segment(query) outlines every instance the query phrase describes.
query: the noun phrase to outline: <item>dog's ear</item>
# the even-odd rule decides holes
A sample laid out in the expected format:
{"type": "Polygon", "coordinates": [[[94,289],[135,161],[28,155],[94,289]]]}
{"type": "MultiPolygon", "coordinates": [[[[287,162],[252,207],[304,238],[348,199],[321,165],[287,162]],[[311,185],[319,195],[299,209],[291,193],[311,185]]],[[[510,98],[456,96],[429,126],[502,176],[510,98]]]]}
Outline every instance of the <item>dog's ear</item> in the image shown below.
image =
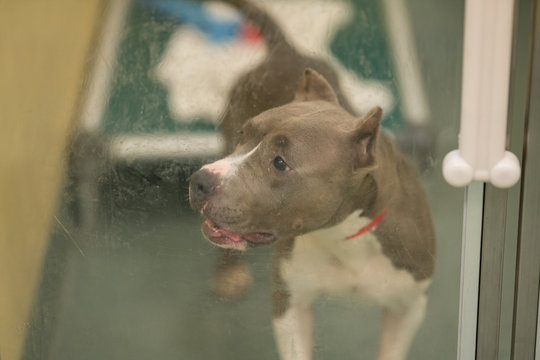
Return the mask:
{"type": "Polygon", "coordinates": [[[354,150],[354,169],[369,167],[372,167],[376,165],[375,152],[375,147],[378,135],[381,119],[382,121],[382,110],[380,107],[376,106],[360,119],[356,128],[353,132],[351,138],[354,150]]]}
{"type": "Polygon", "coordinates": [[[295,97],[295,101],[303,102],[304,101],[308,101],[321,100],[329,102],[338,103],[337,97],[332,87],[324,77],[311,68],[306,68],[299,86],[298,86],[295,97]]]}

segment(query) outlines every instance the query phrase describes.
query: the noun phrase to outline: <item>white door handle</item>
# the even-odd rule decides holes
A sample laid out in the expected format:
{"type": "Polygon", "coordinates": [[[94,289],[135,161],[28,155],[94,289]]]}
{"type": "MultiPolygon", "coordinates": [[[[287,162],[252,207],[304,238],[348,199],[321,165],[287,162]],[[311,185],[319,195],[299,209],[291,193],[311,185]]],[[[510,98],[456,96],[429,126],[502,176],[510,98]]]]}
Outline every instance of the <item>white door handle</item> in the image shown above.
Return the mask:
{"type": "Polygon", "coordinates": [[[474,180],[488,182],[500,188],[510,187],[518,181],[521,173],[519,159],[512,153],[505,150],[506,142],[506,126],[508,111],[508,105],[514,0],[466,0],[463,60],[461,115],[459,142],[459,150],[452,151],[445,156],[443,163],[443,174],[447,182],[454,186],[465,186],[474,180]]]}

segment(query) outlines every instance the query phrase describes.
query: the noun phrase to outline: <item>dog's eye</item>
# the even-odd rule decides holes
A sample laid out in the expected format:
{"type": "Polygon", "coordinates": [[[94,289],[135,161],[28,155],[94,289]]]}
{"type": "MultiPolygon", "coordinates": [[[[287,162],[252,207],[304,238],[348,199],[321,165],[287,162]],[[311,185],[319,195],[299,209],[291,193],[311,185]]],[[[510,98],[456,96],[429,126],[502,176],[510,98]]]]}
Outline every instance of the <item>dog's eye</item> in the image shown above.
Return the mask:
{"type": "Polygon", "coordinates": [[[279,171],[286,171],[288,168],[288,166],[286,162],[279,156],[278,156],[273,160],[273,164],[275,168],[279,171]]]}

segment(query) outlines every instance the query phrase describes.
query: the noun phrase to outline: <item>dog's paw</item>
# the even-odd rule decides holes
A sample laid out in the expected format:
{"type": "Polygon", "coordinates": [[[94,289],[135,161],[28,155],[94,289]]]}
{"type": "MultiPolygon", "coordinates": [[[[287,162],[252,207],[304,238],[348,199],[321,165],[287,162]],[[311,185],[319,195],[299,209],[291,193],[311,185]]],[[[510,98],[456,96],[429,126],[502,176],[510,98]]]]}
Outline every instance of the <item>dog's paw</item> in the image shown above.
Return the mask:
{"type": "Polygon", "coordinates": [[[224,267],[218,267],[218,268],[211,283],[211,288],[215,295],[225,300],[235,300],[243,296],[252,284],[253,280],[249,266],[246,264],[235,264],[224,267]]]}

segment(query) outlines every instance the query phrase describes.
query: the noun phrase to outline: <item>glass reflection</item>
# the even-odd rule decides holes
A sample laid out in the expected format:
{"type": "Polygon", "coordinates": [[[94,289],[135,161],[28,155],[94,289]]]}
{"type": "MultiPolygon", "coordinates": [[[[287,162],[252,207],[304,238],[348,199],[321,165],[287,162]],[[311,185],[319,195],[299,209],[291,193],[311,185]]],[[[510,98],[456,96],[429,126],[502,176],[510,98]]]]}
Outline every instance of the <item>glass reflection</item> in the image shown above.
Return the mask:
{"type": "MultiPolygon", "coordinates": [[[[455,358],[457,333],[462,197],[443,183],[439,170],[441,157],[453,144],[458,124],[463,3],[439,1],[294,1],[214,2],[179,0],[113,1],[105,12],[104,31],[97,46],[78,125],[67,155],[68,167],[43,268],[43,278],[35,302],[23,358],[34,359],[40,353],[51,359],[93,358],[138,359],[178,359],[279,358],[272,327],[272,246],[251,248],[244,254],[220,250],[205,240],[200,230],[201,218],[188,204],[189,177],[201,166],[233,151],[243,121],[271,108],[290,102],[305,67],[314,67],[332,84],[343,107],[358,116],[377,105],[383,108],[382,126],[414,162],[429,201],[437,238],[437,257],[425,319],[412,343],[409,359],[455,358]],[[275,19],[275,24],[264,20],[267,15],[275,19]]],[[[314,359],[376,358],[383,318],[382,309],[324,297],[314,302],[314,359]]]]}

